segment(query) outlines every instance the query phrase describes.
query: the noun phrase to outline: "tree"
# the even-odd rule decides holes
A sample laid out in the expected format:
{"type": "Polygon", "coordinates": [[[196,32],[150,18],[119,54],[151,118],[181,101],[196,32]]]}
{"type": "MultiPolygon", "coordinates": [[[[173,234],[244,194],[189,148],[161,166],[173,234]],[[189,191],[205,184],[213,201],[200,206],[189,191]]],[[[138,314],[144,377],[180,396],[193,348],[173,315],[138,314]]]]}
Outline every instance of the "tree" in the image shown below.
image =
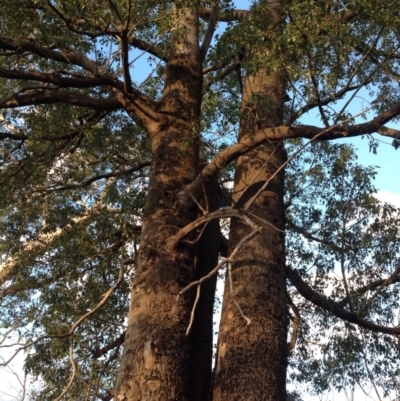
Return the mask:
{"type": "MultiPolygon", "coordinates": [[[[370,343],[381,355],[392,356],[396,346],[387,336],[399,336],[394,313],[398,275],[398,219],[396,211],[373,201],[368,175],[353,166],[351,150],[323,142],[376,133],[393,138],[397,148],[399,132],[384,125],[398,118],[400,107],[397,96],[399,31],[399,14],[392,1],[323,2],[266,0],[253,4],[249,10],[235,10],[229,1],[214,2],[180,1],[167,2],[26,0],[22,4],[1,0],[2,26],[0,36],[0,91],[3,127],[1,134],[1,252],[3,259],[0,276],[3,327],[20,330],[27,343],[19,348],[35,350],[27,355],[26,370],[46,383],[33,396],[37,399],[48,399],[187,400],[223,399],[286,399],[288,304],[295,315],[292,344],[299,324],[298,304],[304,319],[321,323],[343,321],[348,332],[337,337],[333,348],[358,344],[353,361],[331,358],[314,375],[316,382],[339,366],[353,368],[336,386],[364,375],[353,369],[370,343]],[[227,276],[214,379],[211,371],[216,271],[226,264],[227,276]],[[366,87],[374,101],[355,112],[348,107],[366,87]],[[332,280],[333,260],[339,261],[343,280],[332,284],[332,297],[320,294],[332,280]],[[324,127],[299,124],[299,117],[316,108],[324,127]],[[231,220],[229,245],[221,234],[218,221],[231,220]],[[313,166],[303,175],[295,158],[307,154],[303,164],[313,166]],[[235,181],[232,195],[226,183],[235,168],[235,181]],[[227,22],[226,31],[216,34],[217,22],[227,22]],[[377,346],[382,338],[391,343],[386,351],[377,346]],[[302,188],[305,181],[315,190],[310,195],[302,188]],[[296,206],[296,198],[308,203],[306,208],[296,206]],[[137,76],[144,67],[149,68],[147,77],[137,76]],[[314,200],[324,201],[323,209],[315,208],[314,200]],[[311,140],[307,150],[300,138],[311,140]],[[316,274],[307,270],[306,266],[316,266],[316,274]],[[367,121],[355,122],[356,113],[367,121]],[[239,128],[239,136],[228,135],[239,128]]],[[[290,358],[302,374],[316,367],[298,357],[312,352],[302,343],[290,358]]],[[[313,337],[303,320],[302,335],[313,337]]],[[[391,376],[393,362],[382,375],[391,376]]]]}

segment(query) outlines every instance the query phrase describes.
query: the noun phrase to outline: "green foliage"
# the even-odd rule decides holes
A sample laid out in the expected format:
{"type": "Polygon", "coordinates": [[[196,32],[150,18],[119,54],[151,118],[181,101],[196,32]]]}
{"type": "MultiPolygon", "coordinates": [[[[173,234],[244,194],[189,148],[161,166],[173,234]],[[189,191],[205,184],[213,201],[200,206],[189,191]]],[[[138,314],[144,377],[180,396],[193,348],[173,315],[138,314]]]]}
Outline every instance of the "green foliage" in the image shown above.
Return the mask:
{"type": "MultiPolygon", "coordinates": [[[[398,285],[382,286],[377,296],[374,286],[366,291],[356,292],[369,284],[390,276],[398,269],[400,250],[400,210],[391,205],[379,202],[374,196],[375,190],[372,183],[375,173],[374,168],[365,168],[357,164],[355,150],[347,145],[337,145],[326,143],[314,143],[287,171],[288,230],[287,235],[288,263],[302,274],[303,279],[319,292],[339,302],[351,298],[342,305],[367,320],[378,320],[382,325],[391,326],[396,325],[397,320],[399,289],[398,285]]],[[[397,356],[399,351],[398,340],[388,335],[383,336],[344,322],[310,303],[299,298],[293,290],[292,295],[301,313],[302,319],[298,346],[292,354],[290,362],[290,378],[293,383],[308,382],[311,378],[313,394],[325,392],[333,387],[339,390],[360,386],[367,387],[373,383],[388,392],[399,389],[397,356]],[[321,331],[322,327],[329,329],[321,331]]],[[[294,143],[293,150],[299,145],[294,143]]]]}

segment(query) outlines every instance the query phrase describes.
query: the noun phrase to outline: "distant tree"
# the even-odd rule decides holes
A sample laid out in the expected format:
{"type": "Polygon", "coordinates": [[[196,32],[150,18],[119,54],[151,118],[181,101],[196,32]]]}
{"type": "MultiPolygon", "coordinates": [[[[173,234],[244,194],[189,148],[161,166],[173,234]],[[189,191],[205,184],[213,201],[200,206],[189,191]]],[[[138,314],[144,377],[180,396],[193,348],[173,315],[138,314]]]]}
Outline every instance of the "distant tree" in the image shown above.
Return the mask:
{"type": "Polygon", "coordinates": [[[397,149],[400,132],[384,125],[399,118],[400,9],[393,0],[336,2],[259,0],[246,10],[235,10],[231,1],[31,0],[0,0],[0,102],[2,125],[0,135],[0,246],[1,324],[6,334],[14,330],[21,335],[16,351],[28,350],[24,369],[41,382],[31,391],[31,399],[111,400],[284,400],[297,397],[295,391],[287,397],[286,382],[312,382],[314,392],[369,383],[387,392],[399,390],[397,361],[398,349],[399,214],[395,208],[377,202],[371,182],[374,172],[356,165],[353,148],[328,142],[345,137],[368,136],[371,150],[376,151],[375,133],[392,138],[397,149]],[[214,304],[217,272],[226,267],[226,279],[214,374],[212,370],[214,304]],[[317,125],[301,125],[300,117],[316,109],[320,120],[317,125]],[[221,232],[220,222],[228,222],[229,242],[221,232]],[[359,99],[367,89],[369,101],[359,99]]]}

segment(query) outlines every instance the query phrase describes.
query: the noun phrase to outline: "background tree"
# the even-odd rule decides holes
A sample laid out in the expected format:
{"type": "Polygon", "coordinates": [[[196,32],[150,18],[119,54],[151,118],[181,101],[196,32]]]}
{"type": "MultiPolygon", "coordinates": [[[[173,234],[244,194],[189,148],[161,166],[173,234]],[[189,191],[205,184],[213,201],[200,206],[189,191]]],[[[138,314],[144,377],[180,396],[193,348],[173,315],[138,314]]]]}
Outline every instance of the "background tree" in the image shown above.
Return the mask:
{"type": "MultiPolygon", "coordinates": [[[[398,139],[399,132],[384,125],[399,116],[396,69],[399,57],[398,11],[390,0],[357,2],[260,1],[247,10],[234,10],[230,2],[172,1],[168,2],[98,1],[25,1],[20,4],[1,0],[0,89],[3,128],[1,134],[1,265],[0,275],[3,328],[20,331],[25,343],[18,348],[34,350],[27,355],[26,370],[45,384],[31,395],[35,399],[112,399],[118,400],[171,399],[206,399],[214,387],[214,399],[286,399],[286,383],[288,304],[294,313],[291,345],[299,325],[304,338],[314,339],[309,324],[332,322],[341,330],[316,363],[304,341],[291,355],[292,377],[302,381],[311,369],[315,383],[324,383],[324,374],[335,378],[337,387],[371,378],[368,369],[360,373],[362,364],[378,368],[370,359],[374,352],[393,358],[397,346],[386,335],[399,336],[395,314],[398,241],[396,211],[373,201],[367,174],[351,165],[352,150],[313,142],[376,133],[398,139]],[[212,327],[216,271],[226,264],[228,270],[215,376],[211,385],[212,327]],[[295,158],[304,150],[299,138],[313,139],[303,175],[295,158]],[[323,127],[299,125],[299,117],[317,108],[323,127]],[[365,87],[374,101],[366,108],[348,108],[365,87]],[[229,250],[219,232],[218,220],[232,218],[229,250]],[[230,195],[226,185],[237,161],[231,207],[220,209],[221,202],[230,195]],[[354,358],[333,358],[333,351],[354,347],[354,358]],[[224,32],[213,39],[218,21],[228,22],[224,32]],[[336,261],[340,264],[341,280],[331,280],[336,261]],[[360,125],[353,117],[360,113],[368,120],[360,125]],[[145,66],[149,75],[136,77],[145,66]],[[315,190],[309,193],[302,188],[306,183],[315,190]],[[389,341],[387,349],[378,346],[380,341],[389,341]],[[288,230],[285,252],[285,218],[288,230]],[[345,96],[340,108],[333,105],[345,96]],[[316,208],[315,199],[325,204],[316,208]],[[304,319],[300,324],[298,306],[304,319]],[[284,173],[286,167],[286,205],[284,173]]],[[[381,375],[384,380],[396,373],[393,361],[381,375]]]]}

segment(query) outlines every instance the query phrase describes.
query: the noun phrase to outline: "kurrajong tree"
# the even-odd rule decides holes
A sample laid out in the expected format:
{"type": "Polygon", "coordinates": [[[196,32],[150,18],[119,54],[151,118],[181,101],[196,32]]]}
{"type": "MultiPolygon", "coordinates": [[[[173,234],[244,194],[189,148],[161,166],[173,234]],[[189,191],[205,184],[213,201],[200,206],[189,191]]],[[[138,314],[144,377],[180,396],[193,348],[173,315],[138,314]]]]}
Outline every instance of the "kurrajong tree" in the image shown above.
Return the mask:
{"type": "Polygon", "coordinates": [[[386,125],[400,116],[399,78],[400,40],[400,8],[394,0],[341,1],[261,0],[240,11],[230,1],[32,0],[17,1],[0,0],[0,96],[1,120],[0,186],[1,323],[5,336],[18,333],[16,352],[26,351],[25,371],[41,382],[32,388],[31,399],[110,400],[284,400],[298,397],[293,391],[287,396],[286,383],[312,382],[313,392],[371,383],[388,393],[398,390],[398,321],[399,243],[397,210],[374,199],[373,171],[356,165],[354,149],[332,140],[366,135],[375,151],[377,134],[392,138],[396,148],[400,133],[386,125]],[[225,267],[226,279],[215,364],[213,369],[213,322],[216,276],[225,267]],[[300,118],[312,111],[317,125],[303,125],[300,118]]]}

